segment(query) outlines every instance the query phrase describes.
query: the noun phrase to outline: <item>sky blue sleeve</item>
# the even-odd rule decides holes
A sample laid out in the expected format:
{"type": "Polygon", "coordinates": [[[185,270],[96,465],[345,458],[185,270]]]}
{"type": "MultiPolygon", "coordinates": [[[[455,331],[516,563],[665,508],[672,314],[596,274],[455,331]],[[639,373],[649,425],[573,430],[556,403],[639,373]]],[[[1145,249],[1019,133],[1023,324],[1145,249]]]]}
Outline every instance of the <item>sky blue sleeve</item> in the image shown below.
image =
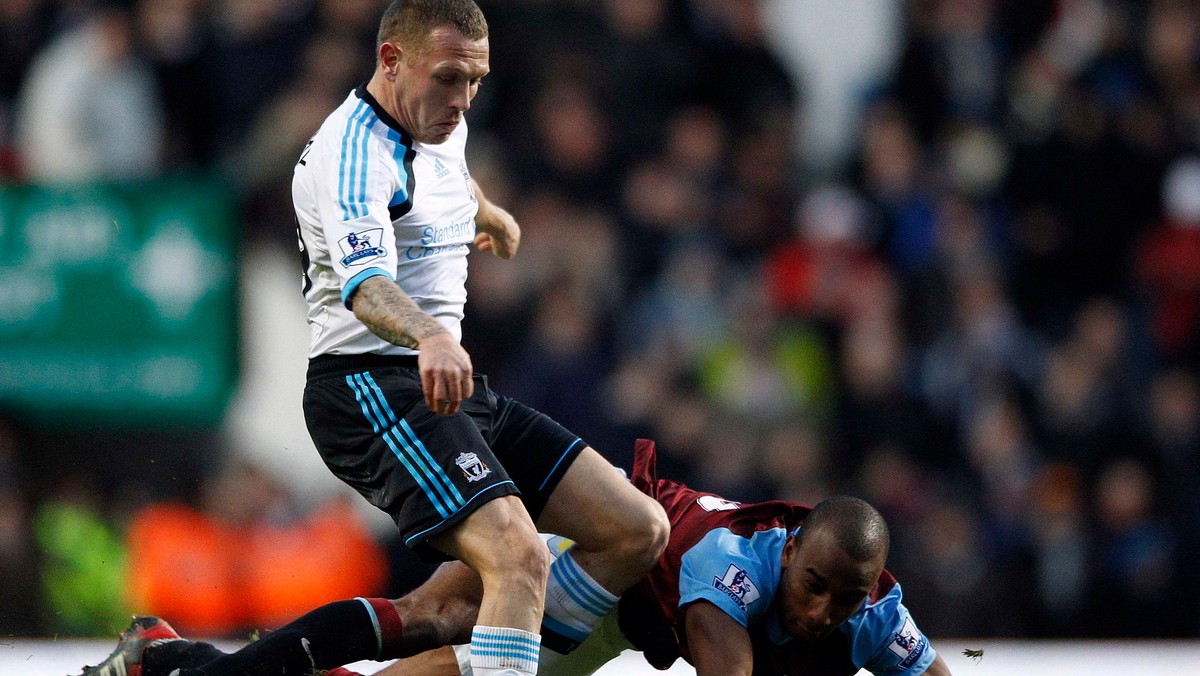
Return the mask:
{"type": "Polygon", "coordinates": [[[346,308],[352,310],[352,299],[353,295],[361,284],[365,280],[375,276],[383,276],[394,282],[395,278],[391,273],[381,268],[375,267],[370,267],[356,274],[345,282],[341,296],[342,301],[346,308]]]}
{"type": "MultiPolygon", "coordinates": [[[[745,627],[759,618],[771,604],[778,581],[778,563],[770,561],[770,547],[763,547],[764,542],[757,542],[734,534],[725,527],[710,532],[681,557],[680,582],[680,607],[701,600],[711,602],[745,627]]],[[[753,540],[758,540],[764,533],[757,533],[753,540]]]]}
{"type": "Polygon", "coordinates": [[[852,659],[855,665],[879,676],[888,675],[916,676],[924,673],[936,658],[936,653],[927,639],[917,627],[903,603],[900,585],[898,583],[886,596],[874,604],[866,606],[852,617],[842,629],[851,633],[852,659]]]}

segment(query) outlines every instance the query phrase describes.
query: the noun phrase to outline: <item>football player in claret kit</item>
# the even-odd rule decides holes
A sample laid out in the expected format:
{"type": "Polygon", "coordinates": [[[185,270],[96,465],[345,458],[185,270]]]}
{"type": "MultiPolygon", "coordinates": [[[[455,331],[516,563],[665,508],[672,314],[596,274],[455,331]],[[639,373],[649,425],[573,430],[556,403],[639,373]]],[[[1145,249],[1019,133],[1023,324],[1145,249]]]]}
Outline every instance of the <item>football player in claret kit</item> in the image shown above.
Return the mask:
{"type": "Polygon", "coordinates": [[[944,675],[950,672],[903,605],[900,585],[884,567],[891,539],[883,517],[865,501],[847,496],[830,497],[812,508],[782,501],[740,504],[656,476],[653,443],[640,441],[633,479],[636,486],[665,506],[673,530],[667,548],[645,580],[628,593],[618,618],[622,634],[656,666],[665,669],[678,654],[697,667],[699,674],[775,674],[793,676],[849,676],[864,668],[875,674],[944,675]]]}
{"type": "MultiPolygon", "coordinates": [[[[782,501],[741,504],[655,476],[655,445],[644,440],[638,442],[633,483],[665,507],[672,529],[667,548],[650,573],[624,597],[586,642],[568,656],[543,652],[542,673],[551,676],[587,676],[628,648],[640,650],[651,665],[664,670],[681,657],[696,667],[699,676],[759,675],[782,676],[851,676],[863,668],[875,674],[948,676],[950,670],[918,628],[903,604],[900,584],[883,568],[889,547],[889,531],[879,512],[860,499],[844,496],[829,498],[812,508],[782,501]]],[[[401,661],[381,672],[381,676],[443,676],[448,673],[473,674],[461,648],[443,649],[401,661]]],[[[569,546],[558,538],[549,539],[552,554],[569,546]]]]}

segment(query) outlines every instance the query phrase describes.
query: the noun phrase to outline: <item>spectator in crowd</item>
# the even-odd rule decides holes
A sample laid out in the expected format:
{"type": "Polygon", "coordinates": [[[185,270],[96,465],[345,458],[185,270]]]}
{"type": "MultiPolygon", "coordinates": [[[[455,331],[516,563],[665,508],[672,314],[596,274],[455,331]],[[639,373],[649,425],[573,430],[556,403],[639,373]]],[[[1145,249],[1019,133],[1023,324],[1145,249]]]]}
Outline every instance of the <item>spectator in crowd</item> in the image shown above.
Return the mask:
{"type": "Polygon", "coordinates": [[[30,65],[38,51],[44,44],[49,33],[50,12],[41,0],[15,0],[0,5],[0,177],[11,177],[17,175],[17,155],[15,147],[15,125],[16,103],[30,65]]]}
{"type": "Polygon", "coordinates": [[[1090,631],[1101,636],[1161,636],[1180,630],[1181,612],[1187,601],[1177,593],[1180,572],[1177,568],[1178,537],[1159,514],[1156,482],[1145,465],[1137,460],[1126,458],[1113,461],[1101,473],[1097,487],[1096,517],[1100,527],[1096,577],[1094,581],[1094,607],[1089,615],[1093,622],[1090,631]]]}
{"type": "Polygon", "coordinates": [[[130,13],[118,7],[106,7],[90,12],[82,22],[43,46],[31,63],[17,105],[17,138],[26,175],[36,181],[76,181],[90,179],[128,179],[152,176],[161,169],[164,138],[162,109],[152,72],[137,52],[130,13]]]}

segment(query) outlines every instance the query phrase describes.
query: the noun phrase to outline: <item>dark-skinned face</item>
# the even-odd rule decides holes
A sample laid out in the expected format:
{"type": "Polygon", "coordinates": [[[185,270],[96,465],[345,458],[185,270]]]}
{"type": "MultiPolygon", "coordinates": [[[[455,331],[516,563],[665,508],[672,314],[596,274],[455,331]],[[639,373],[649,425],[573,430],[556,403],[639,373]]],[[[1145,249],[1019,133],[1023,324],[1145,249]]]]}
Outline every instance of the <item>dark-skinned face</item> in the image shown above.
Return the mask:
{"type": "Polygon", "coordinates": [[[795,535],[788,538],[781,557],[783,568],[780,589],[777,596],[780,627],[788,634],[800,639],[815,640],[827,635],[857,611],[877,581],[883,569],[883,555],[864,562],[855,561],[838,546],[834,537],[822,528],[805,534],[803,544],[795,535]]]}

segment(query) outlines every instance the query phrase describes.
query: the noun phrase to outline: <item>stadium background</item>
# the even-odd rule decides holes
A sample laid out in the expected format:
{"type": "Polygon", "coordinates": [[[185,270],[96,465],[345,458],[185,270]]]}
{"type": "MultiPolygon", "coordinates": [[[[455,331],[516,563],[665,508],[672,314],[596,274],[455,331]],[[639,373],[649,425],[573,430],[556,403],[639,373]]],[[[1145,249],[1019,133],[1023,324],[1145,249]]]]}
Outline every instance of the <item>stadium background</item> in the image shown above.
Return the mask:
{"type": "MultiPolygon", "coordinates": [[[[660,441],[664,474],[745,501],[779,497],[811,503],[835,491],[853,492],[878,505],[894,528],[893,570],[921,627],[933,637],[1195,637],[1200,629],[1194,570],[1200,538],[1200,75],[1200,14],[1196,2],[1092,0],[480,0],[492,28],[492,71],[470,113],[473,175],[522,223],[525,241],[515,264],[473,254],[464,344],[495,387],[549,413],[623,465],[638,435],[660,441]]],[[[404,591],[424,571],[319,464],[298,414],[306,340],[289,196],[290,169],[306,139],[351,86],[369,76],[379,0],[4,0],[0,12],[0,272],[6,291],[0,305],[0,636],[110,636],[132,609],[161,611],[190,631],[236,638],[331,597],[404,591]]]]}

